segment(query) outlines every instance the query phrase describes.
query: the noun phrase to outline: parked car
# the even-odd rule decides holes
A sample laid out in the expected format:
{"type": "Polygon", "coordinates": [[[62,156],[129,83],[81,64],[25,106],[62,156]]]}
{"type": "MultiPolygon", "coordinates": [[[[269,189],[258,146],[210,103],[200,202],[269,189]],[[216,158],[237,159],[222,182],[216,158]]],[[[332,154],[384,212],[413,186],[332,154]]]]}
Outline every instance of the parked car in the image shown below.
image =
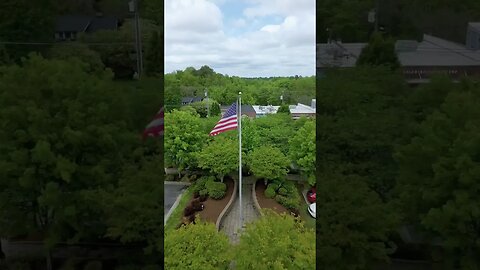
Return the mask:
{"type": "Polygon", "coordinates": [[[313,203],[317,202],[316,201],[316,189],[317,188],[314,187],[310,188],[310,190],[308,190],[307,194],[307,198],[308,202],[313,203]]]}
{"type": "Polygon", "coordinates": [[[310,215],[314,218],[316,218],[316,203],[314,203],[308,206],[308,211],[310,215]]]}

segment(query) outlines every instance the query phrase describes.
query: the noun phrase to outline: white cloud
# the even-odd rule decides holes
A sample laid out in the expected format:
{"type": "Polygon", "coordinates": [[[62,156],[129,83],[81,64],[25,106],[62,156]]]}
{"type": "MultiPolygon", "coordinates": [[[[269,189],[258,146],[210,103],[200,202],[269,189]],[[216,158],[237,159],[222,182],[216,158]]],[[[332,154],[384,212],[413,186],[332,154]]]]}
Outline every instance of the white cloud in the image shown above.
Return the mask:
{"type": "Polygon", "coordinates": [[[233,36],[225,34],[222,11],[213,3],[220,1],[194,0],[166,0],[165,35],[165,72],[184,69],[189,66],[198,68],[204,65],[208,65],[218,72],[231,75],[250,77],[288,76],[295,75],[309,76],[315,74],[315,19],[314,2],[310,0],[289,1],[285,0],[272,1],[246,0],[253,5],[243,11],[244,18],[229,19],[229,24],[239,29],[256,29],[233,36]],[[262,16],[279,15],[284,20],[277,24],[266,24],[262,16]],[[309,4],[310,11],[305,7],[309,4]]]}

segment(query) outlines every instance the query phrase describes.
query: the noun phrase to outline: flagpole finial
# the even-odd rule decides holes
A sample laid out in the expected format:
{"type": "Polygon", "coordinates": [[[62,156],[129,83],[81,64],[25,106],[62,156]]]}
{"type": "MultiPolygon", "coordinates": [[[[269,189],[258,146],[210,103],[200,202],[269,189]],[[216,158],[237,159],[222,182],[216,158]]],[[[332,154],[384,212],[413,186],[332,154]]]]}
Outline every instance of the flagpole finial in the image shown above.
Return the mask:
{"type": "Polygon", "coordinates": [[[240,91],[239,94],[240,95],[243,93],[240,91]]]}

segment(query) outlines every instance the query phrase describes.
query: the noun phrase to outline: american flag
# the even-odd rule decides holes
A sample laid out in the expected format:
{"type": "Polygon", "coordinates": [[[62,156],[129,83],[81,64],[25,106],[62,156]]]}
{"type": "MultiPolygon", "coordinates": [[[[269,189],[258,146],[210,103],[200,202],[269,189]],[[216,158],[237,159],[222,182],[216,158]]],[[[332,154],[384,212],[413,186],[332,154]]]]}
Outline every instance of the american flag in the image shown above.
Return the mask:
{"type": "Polygon", "coordinates": [[[164,130],[164,109],[163,106],[155,116],[153,120],[148,124],[143,133],[143,138],[145,138],[148,136],[152,137],[163,136],[164,130]]]}
{"type": "Polygon", "coordinates": [[[225,113],[220,120],[209,134],[211,136],[215,136],[223,132],[230,130],[236,129],[238,125],[237,120],[237,105],[235,102],[225,113]]]}

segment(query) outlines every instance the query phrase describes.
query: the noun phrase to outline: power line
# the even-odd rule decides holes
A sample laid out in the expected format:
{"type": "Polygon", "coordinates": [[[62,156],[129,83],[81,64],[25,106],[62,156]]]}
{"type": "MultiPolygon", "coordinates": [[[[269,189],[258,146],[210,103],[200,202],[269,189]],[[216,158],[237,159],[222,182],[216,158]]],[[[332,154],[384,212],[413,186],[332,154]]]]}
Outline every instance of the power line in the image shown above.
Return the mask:
{"type": "Polygon", "coordinates": [[[73,46],[81,44],[87,45],[100,46],[125,45],[133,45],[136,43],[132,42],[100,42],[96,43],[82,42],[30,42],[10,41],[0,41],[0,44],[11,45],[62,45],[73,46]]]}

